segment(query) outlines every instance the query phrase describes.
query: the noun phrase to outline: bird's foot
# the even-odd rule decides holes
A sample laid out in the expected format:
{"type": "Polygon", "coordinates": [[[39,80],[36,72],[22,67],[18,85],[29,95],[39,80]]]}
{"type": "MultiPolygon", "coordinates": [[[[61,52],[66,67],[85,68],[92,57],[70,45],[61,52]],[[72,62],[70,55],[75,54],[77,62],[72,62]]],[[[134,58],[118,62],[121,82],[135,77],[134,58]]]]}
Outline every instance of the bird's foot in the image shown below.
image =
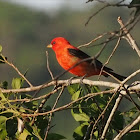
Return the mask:
{"type": "Polygon", "coordinates": [[[87,76],[85,75],[83,76],[82,76],[80,80],[80,84],[83,84],[83,79],[87,76]]]}
{"type": "Polygon", "coordinates": [[[78,78],[76,77],[70,77],[72,78],[68,79],[68,85],[71,85],[72,80],[75,78],[78,78]]]}

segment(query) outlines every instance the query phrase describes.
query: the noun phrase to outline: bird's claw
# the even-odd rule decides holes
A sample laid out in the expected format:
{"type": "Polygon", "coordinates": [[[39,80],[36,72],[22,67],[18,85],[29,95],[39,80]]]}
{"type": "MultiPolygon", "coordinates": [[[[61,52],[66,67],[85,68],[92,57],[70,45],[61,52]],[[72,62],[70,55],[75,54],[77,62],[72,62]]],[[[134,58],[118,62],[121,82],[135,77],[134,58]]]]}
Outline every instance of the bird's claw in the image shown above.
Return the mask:
{"type": "Polygon", "coordinates": [[[87,76],[85,75],[83,76],[82,76],[80,80],[80,84],[83,84],[83,79],[87,76]]]}
{"type": "Polygon", "coordinates": [[[71,85],[72,80],[77,77],[70,77],[72,78],[68,79],[68,86],[71,85]]]}

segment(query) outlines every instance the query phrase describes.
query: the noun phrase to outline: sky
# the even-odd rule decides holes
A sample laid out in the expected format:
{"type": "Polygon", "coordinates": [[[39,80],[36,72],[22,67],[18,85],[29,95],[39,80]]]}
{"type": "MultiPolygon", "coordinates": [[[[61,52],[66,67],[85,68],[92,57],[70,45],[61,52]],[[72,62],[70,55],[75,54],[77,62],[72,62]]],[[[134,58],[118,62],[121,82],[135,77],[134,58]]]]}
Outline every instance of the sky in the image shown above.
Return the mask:
{"type": "MultiPolygon", "coordinates": [[[[97,0],[93,2],[85,3],[89,0],[4,0],[2,1],[7,1],[13,3],[26,6],[27,7],[32,8],[32,9],[46,12],[52,14],[52,13],[55,14],[61,9],[64,8],[68,8],[70,10],[74,10],[81,11],[87,9],[91,9],[89,8],[95,6],[95,3],[97,3],[97,0]]],[[[133,0],[125,0],[125,3],[128,3],[133,0]]],[[[121,0],[115,0],[115,2],[119,1],[121,0]]],[[[110,0],[108,1],[112,2],[110,0]]]]}
{"type": "Polygon", "coordinates": [[[86,4],[86,1],[88,0],[4,0],[2,1],[7,1],[9,2],[18,4],[26,6],[30,8],[31,8],[42,11],[46,11],[48,12],[52,10],[55,12],[56,10],[56,12],[63,7],[64,7],[74,10],[82,10],[86,8],[88,8],[92,6],[93,6],[93,1],[91,4],[91,2],[86,4]]]}

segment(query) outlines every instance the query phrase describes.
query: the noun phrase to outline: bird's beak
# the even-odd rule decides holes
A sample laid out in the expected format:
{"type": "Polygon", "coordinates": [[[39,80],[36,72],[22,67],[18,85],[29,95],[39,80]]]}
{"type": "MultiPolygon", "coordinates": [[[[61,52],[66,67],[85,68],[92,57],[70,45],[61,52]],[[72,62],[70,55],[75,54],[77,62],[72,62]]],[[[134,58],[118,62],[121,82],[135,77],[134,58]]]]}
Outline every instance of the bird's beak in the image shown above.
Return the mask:
{"type": "Polygon", "coordinates": [[[46,48],[52,48],[52,44],[50,44],[46,46],[48,47],[46,48]]]}

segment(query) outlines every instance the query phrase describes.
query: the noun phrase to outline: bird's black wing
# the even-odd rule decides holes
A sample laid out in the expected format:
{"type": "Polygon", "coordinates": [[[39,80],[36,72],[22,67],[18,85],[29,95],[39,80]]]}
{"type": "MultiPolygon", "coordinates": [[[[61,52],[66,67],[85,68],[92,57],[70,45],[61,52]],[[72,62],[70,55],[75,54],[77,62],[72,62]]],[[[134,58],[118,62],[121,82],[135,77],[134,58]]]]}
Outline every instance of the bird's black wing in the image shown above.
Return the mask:
{"type": "MultiPolygon", "coordinates": [[[[95,65],[93,66],[99,69],[101,69],[103,65],[100,61],[95,58],[91,58],[90,56],[83,52],[83,51],[70,48],[68,48],[68,52],[72,55],[81,59],[89,59],[85,62],[91,63],[89,64],[95,65]]],[[[104,70],[107,71],[111,71],[113,70],[107,67],[104,67],[104,70]]]]}
{"type": "MultiPolygon", "coordinates": [[[[88,55],[82,51],[80,50],[69,48],[68,47],[68,52],[72,55],[81,59],[82,60],[86,59],[88,60],[84,60],[94,66],[95,70],[96,68],[101,70],[101,69],[103,66],[103,65],[100,61],[95,58],[92,58],[88,55]]],[[[115,73],[114,73],[112,69],[105,66],[104,67],[103,70],[109,73],[118,79],[122,81],[122,80],[126,78],[126,77],[119,75],[115,73]]],[[[107,77],[110,75],[107,74],[103,76],[107,77]]]]}
{"type": "Polygon", "coordinates": [[[76,49],[68,48],[68,51],[72,55],[81,59],[87,59],[86,62],[94,64],[94,65],[98,65],[98,66],[102,67],[102,63],[96,59],[94,58],[91,58],[90,56],[86,54],[87,54],[80,50],[76,50],[76,49]],[[90,59],[91,58],[91,59],[90,59]]]}
{"type": "Polygon", "coordinates": [[[81,59],[91,58],[90,57],[90,56],[83,52],[83,51],[70,48],[68,48],[68,52],[72,55],[77,57],[81,59]]]}

